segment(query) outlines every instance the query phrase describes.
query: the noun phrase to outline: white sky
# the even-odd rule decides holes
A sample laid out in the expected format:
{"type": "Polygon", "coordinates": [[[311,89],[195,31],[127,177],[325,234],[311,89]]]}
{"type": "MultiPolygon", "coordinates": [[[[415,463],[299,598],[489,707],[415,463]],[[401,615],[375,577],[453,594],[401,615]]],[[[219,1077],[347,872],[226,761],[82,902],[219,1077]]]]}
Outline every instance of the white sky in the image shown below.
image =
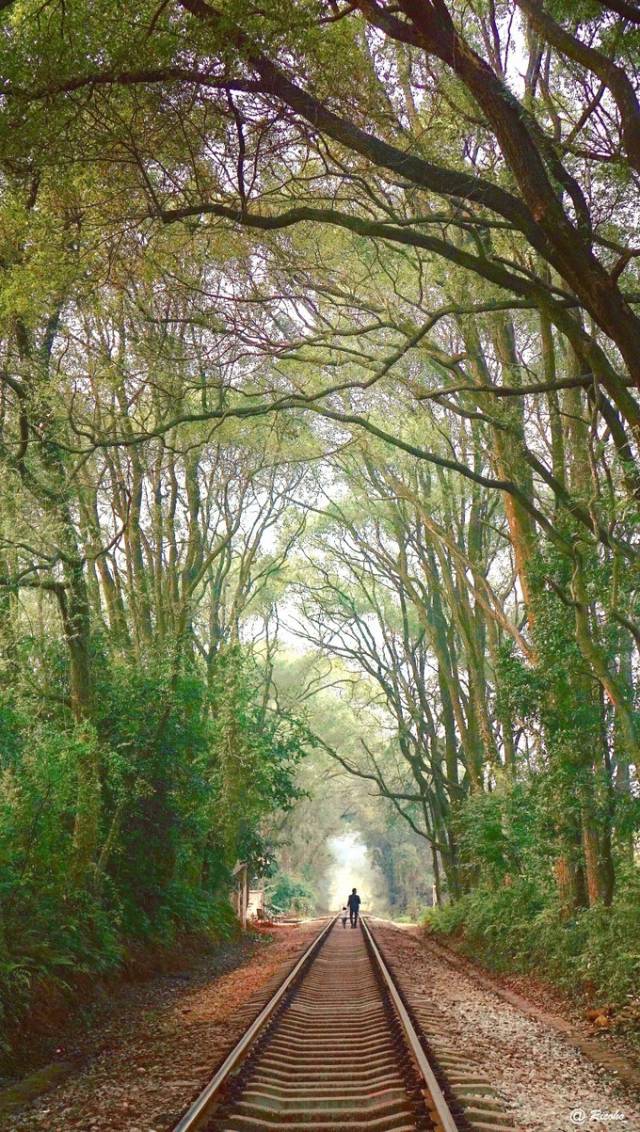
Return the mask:
{"type": "Polygon", "coordinates": [[[329,879],[329,907],[338,910],[345,905],[352,888],[356,887],[361,897],[363,912],[371,913],[376,909],[384,892],[384,883],[379,870],[371,861],[369,849],[361,840],[361,834],[357,831],[349,832],[329,839],[329,848],[335,861],[329,879]]]}

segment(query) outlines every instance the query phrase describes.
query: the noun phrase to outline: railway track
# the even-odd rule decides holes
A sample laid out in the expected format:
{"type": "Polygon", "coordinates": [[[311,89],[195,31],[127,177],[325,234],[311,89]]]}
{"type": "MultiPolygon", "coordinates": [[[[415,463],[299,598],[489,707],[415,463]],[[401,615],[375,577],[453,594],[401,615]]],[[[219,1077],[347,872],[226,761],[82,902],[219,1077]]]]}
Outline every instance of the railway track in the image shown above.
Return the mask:
{"type": "Polygon", "coordinates": [[[322,930],[194,1103],[178,1123],[173,1132],[244,1132],[285,1129],[289,1132],[334,1132],[370,1129],[380,1132],[462,1132],[452,1114],[394,982],[365,922],[359,930],[344,929],[333,919],[322,930]]]}

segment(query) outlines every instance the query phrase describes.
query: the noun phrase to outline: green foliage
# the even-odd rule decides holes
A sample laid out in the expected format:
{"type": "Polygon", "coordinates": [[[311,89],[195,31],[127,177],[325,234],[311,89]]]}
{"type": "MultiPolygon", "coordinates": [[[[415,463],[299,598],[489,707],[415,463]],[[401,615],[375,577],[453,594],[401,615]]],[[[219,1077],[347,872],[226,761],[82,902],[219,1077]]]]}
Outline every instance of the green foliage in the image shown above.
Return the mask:
{"type": "Polygon", "coordinates": [[[266,902],[268,910],[272,913],[277,914],[293,912],[305,915],[312,913],[315,906],[315,896],[311,886],[306,882],[284,873],[277,873],[268,886],[266,892],[266,902]]]}
{"type": "Polygon", "coordinates": [[[509,638],[502,643],[499,650],[496,668],[496,677],[499,701],[502,706],[512,713],[516,719],[538,719],[542,702],[544,678],[540,670],[526,665],[516,653],[513,641],[509,638]]]}
{"type": "Polygon", "coordinates": [[[3,727],[3,741],[0,758],[2,787],[0,797],[0,1014],[15,1017],[27,1005],[32,987],[44,976],[64,985],[74,973],[103,972],[115,968],[122,956],[120,912],[117,896],[111,888],[99,899],[91,893],[70,890],[68,874],[76,780],[76,761],[84,740],[72,726],[62,731],[48,723],[33,722],[6,701],[0,709],[3,727]]]}
{"type": "Polygon", "coordinates": [[[490,885],[498,885],[511,875],[537,872],[544,852],[544,832],[539,797],[535,787],[526,788],[516,784],[485,794],[470,795],[458,812],[455,823],[462,859],[474,879],[479,878],[490,885]]]}
{"type": "Polygon", "coordinates": [[[495,971],[540,972],[567,991],[588,994],[601,1001],[622,1005],[636,993],[640,974],[640,889],[637,875],[629,875],[620,885],[611,908],[596,905],[569,918],[563,916],[552,891],[533,880],[518,879],[497,889],[482,884],[453,904],[428,910],[424,921],[428,931],[445,936],[455,936],[464,951],[495,971]]]}
{"type": "Polygon", "coordinates": [[[621,878],[613,904],[609,909],[597,905],[581,913],[578,923],[583,933],[580,952],[579,969],[581,979],[587,984],[593,986],[600,995],[613,1002],[622,1003],[629,997],[636,997],[640,983],[640,879],[637,870],[631,869],[621,878]]]}
{"type": "Polygon", "coordinates": [[[255,871],[264,852],[262,845],[250,846],[250,831],[256,828],[263,814],[288,809],[297,794],[291,775],[303,753],[307,736],[301,724],[293,717],[282,713],[268,714],[253,692],[247,660],[239,646],[232,646],[222,652],[215,665],[211,696],[213,712],[212,742],[219,756],[212,768],[213,796],[221,798],[224,818],[221,833],[231,865],[241,842],[249,852],[242,856],[255,871]]]}
{"type": "Polygon", "coordinates": [[[26,697],[3,695],[0,706],[0,1015],[18,1017],[27,1007],[34,988],[44,978],[65,987],[79,974],[98,974],[116,970],[133,944],[144,942],[169,947],[181,931],[227,936],[235,920],[228,901],[232,867],[237,859],[247,860],[253,872],[268,871],[271,855],[260,825],[265,815],[288,806],[296,793],[292,775],[303,752],[304,731],[295,720],[265,713],[240,647],[220,659],[214,695],[195,668],[176,675],[162,658],[148,658],[142,663],[101,655],[97,669],[95,730],[72,723],[63,707],[33,718],[26,697]],[[87,745],[100,748],[103,795],[99,852],[86,888],[78,888],[71,878],[78,769],[87,745]]]}

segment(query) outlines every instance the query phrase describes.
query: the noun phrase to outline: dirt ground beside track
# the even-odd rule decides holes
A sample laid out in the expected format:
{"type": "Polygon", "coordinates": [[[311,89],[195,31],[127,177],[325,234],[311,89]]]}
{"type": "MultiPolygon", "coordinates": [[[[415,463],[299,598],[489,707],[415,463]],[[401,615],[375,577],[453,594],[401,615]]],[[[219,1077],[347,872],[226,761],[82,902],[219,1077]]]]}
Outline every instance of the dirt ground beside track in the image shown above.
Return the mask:
{"type": "MultiPolygon", "coordinates": [[[[83,1049],[64,1051],[72,1070],[66,1078],[21,1108],[0,1115],[0,1129],[9,1132],[69,1132],[73,1130],[112,1132],[165,1132],[170,1129],[244,1031],[252,1015],[250,1000],[256,998],[255,1014],[271,990],[320,929],[318,920],[300,925],[270,927],[256,943],[236,952],[237,965],[221,974],[215,951],[192,966],[125,988],[115,994],[113,1004],[82,1037],[83,1049]]],[[[55,1080],[55,1062],[51,1076],[55,1080]]]]}

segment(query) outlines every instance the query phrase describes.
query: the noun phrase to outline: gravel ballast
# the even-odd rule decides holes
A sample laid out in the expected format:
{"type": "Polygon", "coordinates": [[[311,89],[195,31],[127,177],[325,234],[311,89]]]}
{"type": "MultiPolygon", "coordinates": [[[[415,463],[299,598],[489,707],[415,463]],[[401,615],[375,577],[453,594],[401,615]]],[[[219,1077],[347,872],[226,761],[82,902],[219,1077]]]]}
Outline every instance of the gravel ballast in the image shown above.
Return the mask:
{"type": "Polygon", "coordinates": [[[393,967],[409,1003],[413,997],[429,1004],[429,1010],[442,1019],[456,1048],[485,1073],[518,1129],[528,1132],[570,1132],[580,1127],[591,1129],[620,1129],[626,1132],[640,1132],[640,1098],[621,1086],[614,1076],[593,1064],[565,1037],[541,1021],[533,1019],[433,953],[422,945],[419,932],[377,922],[373,924],[376,940],[393,967]]]}

